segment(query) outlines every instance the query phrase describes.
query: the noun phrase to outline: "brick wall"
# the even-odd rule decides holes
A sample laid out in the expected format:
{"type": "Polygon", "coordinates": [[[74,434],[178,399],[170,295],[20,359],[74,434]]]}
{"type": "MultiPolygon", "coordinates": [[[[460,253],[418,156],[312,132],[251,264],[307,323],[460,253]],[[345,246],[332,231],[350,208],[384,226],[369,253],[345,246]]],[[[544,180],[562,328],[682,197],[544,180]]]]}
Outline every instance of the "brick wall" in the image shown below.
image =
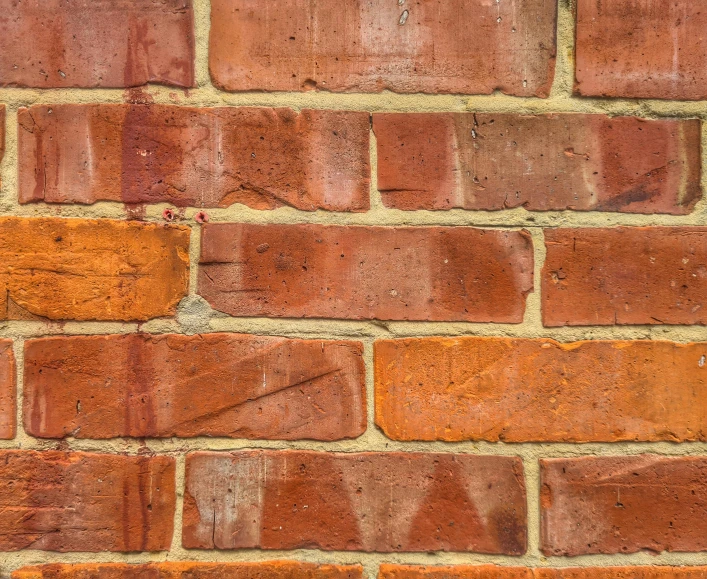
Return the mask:
{"type": "Polygon", "coordinates": [[[707,206],[705,191],[707,95],[707,4],[701,0],[319,0],[0,0],[0,576],[16,579],[601,579],[707,579],[707,206]]]}

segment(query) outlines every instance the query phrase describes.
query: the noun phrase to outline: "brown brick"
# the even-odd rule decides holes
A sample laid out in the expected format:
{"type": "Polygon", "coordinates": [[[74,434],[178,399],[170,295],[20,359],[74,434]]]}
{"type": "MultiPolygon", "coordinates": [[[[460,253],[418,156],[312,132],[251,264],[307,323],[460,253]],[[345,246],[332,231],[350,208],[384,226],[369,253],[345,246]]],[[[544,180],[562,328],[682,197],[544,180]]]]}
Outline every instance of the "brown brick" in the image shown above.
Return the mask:
{"type": "Polygon", "coordinates": [[[437,0],[416,3],[351,1],[344,5],[330,2],[304,2],[300,0],[211,0],[210,59],[211,78],[218,87],[234,91],[256,90],[287,91],[318,89],[333,91],[376,92],[387,90],[402,93],[442,93],[489,94],[495,90],[521,96],[548,96],[554,75],[556,7],[554,0],[526,0],[522,3],[494,2],[483,0],[437,0]]]}
{"type": "Polygon", "coordinates": [[[609,118],[603,115],[568,114],[533,116],[510,114],[452,113],[414,113],[410,114],[375,114],[373,119],[378,151],[378,188],[387,207],[409,210],[425,209],[442,210],[455,208],[493,210],[522,206],[529,210],[582,210],[683,214],[689,213],[702,194],[700,184],[700,120],[647,120],[628,117],[609,118]]]}
{"type": "Polygon", "coordinates": [[[31,549],[54,551],[157,551],[170,549],[175,503],[175,464],[173,458],[154,456],[129,456],[94,454],[76,452],[5,450],[0,452],[0,502],[4,510],[0,523],[0,551],[31,549]]]}
{"type": "Polygon", "coordinates": [[[206,563],[182,562],[153,563],[134,565],[119,563],[85,564],[53,564],[22,568],[12,573],[12,579],[362,579],[362,569],[361,565],[317,565],[312,563],[289,561],[274,561],[269,562],[206,563]]]}
{"type": "Polygon", "coordinates": [[[173,314],[180,299],[186,294],[188,282],[188,265],[189,229],[185,227],[104,220],[81,220],[75,219],[2,217],[0,221],[0,319],[23,319],[41,317],[52,319],[99,320],[143,320],[173,314]]]}
{"type": "Polygon", "coordinates": [[[303,439],[334,440],[359,436],[366,429],[365,373],[360,342],[303,340],[230,334],[209,334],[197,336],[132,334],[118,336],[54,337],[25,342],[24,419],[26,431],[33,436],[59,438],[71,435],[76,438],[225,436],[240,438],[303,439]]]}
{"type": "Polygon", "coordinates": [[[473,440],[523,442],[707,441],[707,408],[703,394],[707,388],[707,343],[683,345],[659,341],[591,341],[562,344],[546,339],[471,338],[431,338],[377,341],[375,345],[376,424],[391,438],[398,440],[437,440],[452,441],[473,440]]]}
{"type": "Polygon", "coordinates": [[[542,274],[542,298],[543,322],[545,326],[565,326],[649,324],[707,324],[707,227],[617,227],[613,228],[544,230],[547,254],[542,274]]]}
{"type": "Polygon", "coordinates": [[[0,342],[0,439],[14,439],[16,431],[16,370],[12,340],[1,339],[0,342]]]}
{"type": "Polygon", "coordinates": [[[187,456],[183,540],[185,548],[220,549],[258,548],[263,549],[311,549],[391,552],[398,551],[471,551],[520,555],[526,550],[526,503],[522,464],[520,458],[458,454],[376,453],[344,454],[304,451],[240,451],[231,453],[197,453],[187,456]]]}
{"type": "Polygon", "coordinates": [[[237,316],[256,316],[361,319],[465,321],[521,323],[525,308],[525,296],[533,288],[533,251],[530,236],[524,231],[484,230],[466,227],[408,227],[402,228],[353,226],[213,224],[202,228],[202,250],[198,292],[218,310],[237,316]]]}
{"type": "Polygon", "coordinates": [[[576,58],[576,79],[575,90],[579,95],[688,100],[707,99],[707,38],[704,33],[707,28],[707,13],[702,2],[691,0],[640,0],[609,2],[598,0],[577,0],[576,58]]]}
{"type": "Polygon", "coordinates": [[[133,87],[150,82],[186,87],[194,86],[194,38],[192,0],[95,0],[88,2],[81,0],[1,0],[3,17],[0,21],[0,38],[4,39],[0,54],[0,86],[51,88],[58,87],[133,87]]]}
{"type": "Polygon", "coordinates": [[[577,555],[597,553],[630,553],[646,550],[657,552],[668,551],[707,551],[707,519],[704,515],[707,505],[707,457],[665,457],[645,455],[624,457],[593,457],[541,460],[541,549],[547,555],[577,555]]]}
{"type": "Polygon", "coordinates": [[[707,579],[707,567],[673,567],[665,566],[603,567],[537,568],[515,567],[504,567],[492,565],[470,566],[465,565],[449,566],[413,566],[381,564],[378,579],[707,579]]]}
{"type": "Polygon", "coordinates": [[[220,207],[241,203],[257,209],[271,209],[285,205],[307,210],[363,211],[369,208],[370,171],[369,166],[369,114],[362,112],[323,111],[259,108],[200,108],[154,105],[89,104],[85,105],[41,105],[19,110],[20,202],[91,203],[101,200],[120,201],[131,204],[167,202],[179,206],[220,207]]]}

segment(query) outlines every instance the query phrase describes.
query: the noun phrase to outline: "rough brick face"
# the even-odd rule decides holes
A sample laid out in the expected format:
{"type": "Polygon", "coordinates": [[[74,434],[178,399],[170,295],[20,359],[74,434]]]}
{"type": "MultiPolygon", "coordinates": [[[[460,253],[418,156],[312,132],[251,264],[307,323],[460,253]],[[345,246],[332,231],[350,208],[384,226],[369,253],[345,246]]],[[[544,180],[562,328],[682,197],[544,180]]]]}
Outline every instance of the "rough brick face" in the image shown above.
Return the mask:
{"type": "Polygon", "coordinates": [[[183,562],[154,563],[135,565],[115,563],[93,564],[53,564],[22,568],[12,573],[12,579],[362,579],[362,567],[358,565],[319,565],[302,562],[274,561],[276,562],[201,563],[183,562]]]}
{"type": "Polygon", "coordinates": [[[378,151],[378,188],[387,207],[409,210],[461,208],[479,210],[495,210],[522,206],[529,210],[583,210],[683,214],[690,212],[700,196],[700,120],[646,120],[626,117],[574,114],[534,116],[470,113],[413,114],[377,114],[372,118],[378,151]]]}
{"type": "Polygon", "coordinates": [[[187,457],[183,541],[186,548],[225,549],[251,548],[272,549],[316,548],[325,550],[392,551],[472,551],[518,555],[526,551],[526,503],[521,460],[516,458],[444,454],[389,453],[340,454],[299,451],[243,451],[230,453],[195,453],[187,457]]]}
{"type": "Polygon", "coordinates": [[[160,551],[170,548],[175,504],[175,464],[172,458],[152,456],[122,456],[51,451],[41,452],[17,450],[0,451],[0,502],[5,510],[0,522],[0,551],[13,551],[23,549],[36,549],[52,551],[160,551]]]}
{"type": "Polygon", "coordinates": [[[143,320],[173,314],[179,301],[187,292],[189,230],[183,227],[102,220],[2,217],[0,221],[0,319],[34,319],[41,317],[56,320],[143,320]]]}
{"type": "Polygon", "coordinates": [[[547,555],[577,555],[595,553],[631,553],[643,550],[656,551],[703,551],[707,549],[707,519],[704,515],[707,504],[707,457],[666,457],[644,455],[631,457],[590,457],[574,459],[553,459],[541,460],[542,507],[541,512],[541,549],[547,555]]]}
{"type": "Polygon", "coordinates": [[[199,274],[199,293],[217,310],[237,316],[255,316],[403,320],[488,321],[518,323],[522,321],[526,294],[532,290],[533,268],[532,243],[528,234],[522,231],[485,230],[463,227],[394,228],[349,226],[213,224],[203,227],[201,260],[199,274]]]}
{"type": "Polygon", "coordinates": [[[237,91],[251,90],[292,91],[318,89],[334,91],[379,92],[386,89],[402,93],[490,93],[496,89],[519,96],[548,96],[554,73],[556,4],[555,0],[526,0],[522,3],[479,0],[434,0],[426,2],[373,2],[353,0],[344,4],[298,0],[212,0],[209,62],[213,82],[222,89],[237,91]]]}
{"type": "Polygon", "coordinates": [[[608,2],[600,0],[577,0],[576,60],[576,93],[587,96],[606,96],[615,97],[696,100],[707,98],[707,70],[704,64],[707,59],[707,38],[704,33],[707,26],[707,12],[702,0],[616,0],[608,2]]]}
{"type": "Polygon", "coordinates": [[[543,322],[545,326],[562,326],[644,324],[707,324],[707,227],[661,227],[631,228],[617,227],[610,229],[545,229],[547,253],[542,275],[542,296],[543,322]]]}
{"type": "Polygon", "coordinates": [[[377,579],[703,579],[707,578],[707,567],[672,567],[668,566],[600,567],[581,568],[577,567],[559,568],[542,568],[504,567],[491,565],[471,566],[466,565],[450,566],[413,566],[382,564],[377,579]]]}
{"type": "Polygon", "coordinates": [[[16,371],[12,340],[0,340],[0,439],[10,439],[14,438],[16,430],[16,371]]]}
{"type": "Polygon", "coordinates": [[[241,203],[257,209],[271,209],[285,205],[305,210],[363,211],[369,207],[369,114],[361,112],[317,111],[305,110],[298,114],[289,109],[243,108],[198,108],[156,105],[90,105],[33,106],[19,111],[20,202],[91,203],[99,200],[120,201],[130,204],[167,202],[179,206],[220,207],[241,203]]]}
{"type": "Polygon", "coordinates": [[[389,437],[398,440],[478,440],[516,442],[538,441],[553,442],[680,441],[707,440],[706,408],[703,393],[707,387],[707,343],[683,345],[657,341],[591,341],[563,344],[550,340],[473,338],[432,338],[377,341],[375,348],[376,422],[389,437]]]}
{"type": "MultiPolygon", "coordinates": [[[[2,163],[4,155],[5,149],[5,123],[6,107],[4,104],[0,104],[0,163],[2,163]]],[[[0,186],[2,185],[2,181],[0,178],[0,186]]]]}
{"type": "Polygon", "coordinates": [[[51,88],[58,87],[133,87],[150,82],[186,87],[194,85],[194,38],[191,0],[96,0],[89,2],[81,0],[0,0],[3,17],[0,21],[0,37],[4,39],[0,54],[0,86],[51,88]]]}
{"type": "Polygon", "coordinates": [[[303,439],[333,440],[356,437],[364,432],[366,425],[364,370],[361,343],[296,340],[231,334],[209,334],[198,336],[134,334],[123,336],[55,337],[25,342],[24,414],[25,428],[32,436],[60,438],[70,435],[78,438],[227,436],[241,438],[303,439]]]}

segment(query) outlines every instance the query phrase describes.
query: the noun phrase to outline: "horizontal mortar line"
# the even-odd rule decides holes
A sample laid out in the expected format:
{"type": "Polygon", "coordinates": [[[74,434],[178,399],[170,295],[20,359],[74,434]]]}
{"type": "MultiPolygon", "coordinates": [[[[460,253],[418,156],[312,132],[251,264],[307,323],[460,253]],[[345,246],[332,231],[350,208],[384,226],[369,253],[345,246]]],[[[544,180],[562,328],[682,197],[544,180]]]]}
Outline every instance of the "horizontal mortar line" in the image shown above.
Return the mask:
{"type": "Polygon", "coordinates": [[[401,442],[390,440],[370,426],[368,432],[358,439],[345,441],[319,442],[309,440],[291,441],[233,439],[212,437],[162,439],[156,438],[143,438],[137,439],[121,438],[102,440],[78,439],[69,438],[61,440],[38,439],[23,435],[21,448],[16,441],[0,441],[0,450],[44,451],[57,450],[57,445],[61,445],[61,450],[134,456],[143,456],[146,449],[155,455],[173,456],[196,452],[217,452],[224,453],[253,450],[293,451],[310,451],[349,454],[365,452],[383,453],[387,452],[449,454],[460,454],[478,456],[519,457],[526,461],[535,461],[546,458],[617,457],[651,454],[666,457],[703,457],[707,452],[707,442],[651,442],[551,443],[526,442],[522,443],[486,442],[401,442]]]}
{"type": "MultiPolygon", "coordinates": [[[[187,89],[151,84],[140,87],[147,92],[155,104],[164,104],[186,107],[234,107],[245,106],[288,107],[298,111],[304,108],[347,110],[358,110],[370,112],[477,112],[522,114],[587,113],[636,116],[650,118],[696,116],[707,117],[707,102],[684,100],[669,101],[657,99],[611,99],[595,97],[582,97],[564,92],[545,98],[505,95],[498,91],[487,95],[461,94],[432,94],[418,93],[404,94],[387,91],[379,93],[358,93],[315,91],[294,92],[290,91],[266,92],[261,91],[231,92],[221,91],[210,85],[187,89]]],[[[21,106],[62,104],[120,104],[130,100],[129,88],[57,88],[47,89],[6,87],[0,89],[0,102],[15,108],[21,106]]]]}
{"type": "Polygon", "coordinates": [[[492,564],[515,567],[605,567],[631,565],[645,566],[666,565],[707,565],[707,553],[686,553],[664,552],[657,554],[642,553],[605,555],[601,554],[572,557],[555,556],[547,557],[538,552],[517,556],[442,551],[426,553],[405,552],[387,553],[370,553],[358,551],[333,551],[296,549],[291,551],[246,549],[238,550],[190,550],[175,546],[172,551],[155,553],[61,553],[27,550],[2,554],[6,561],[1,570],[13,570],[22,566],[46,563],[105,563],[124,562],[133,564],[163,562],[212,562],[216,563],[263,562],[285,560],[326,564],[361,564],[378,565],[382,564],[419,565],[475,565],[492,564]]]}
{"type": "MultiPolygon", "coordinates": [[[[304,224],[363,226],[467,226],[501,229],[538,228],[603,228],[620,226],[631,227],[661,226],[670,227],[707,225],[707,196],[697,210],[687,215],[611,213],[598,211],[584,212],[563,211],[553,212],[529,212],[522,209],[512,209],[489,212],[481,210],[420,211],[406,212],[393,209],[376,209],[361,213],[347,212],[303,211],[290,208],[282,208],[269,211],[256,210],[241,206],[226,209],[193,207],[184,208],[184,216],[168,223],[179,225],[196,226],[194,219],[196,213],[204,211],[209,215],[209,223],[238,223],[271,225],[304,224]]],[[[123,202],[100,202],[100,206],[87,206],[75,204],[47,204],[10,206],[6,203],[0,206],[0,217],[6,217],[126,220],[128,213],[123,202]]],[[[176,207],[170,203],[146,204],[145,217],[134,223],[167,223],[162,216],[163,209],[176,207]]]]}

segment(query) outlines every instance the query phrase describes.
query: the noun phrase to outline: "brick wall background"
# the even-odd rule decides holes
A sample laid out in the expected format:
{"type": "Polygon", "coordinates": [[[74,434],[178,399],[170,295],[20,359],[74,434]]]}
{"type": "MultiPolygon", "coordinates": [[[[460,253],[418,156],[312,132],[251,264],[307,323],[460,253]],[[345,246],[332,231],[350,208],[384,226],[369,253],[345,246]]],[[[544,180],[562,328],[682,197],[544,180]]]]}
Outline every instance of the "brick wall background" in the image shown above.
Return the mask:
{"type": "Polygon", "coordinates": [[[422,579],[541,576],[548,579],[707,577],[707,437],[707,205],[705,191],[705,14],[703,2],[565,0],[363,1],[186,0],[101,2],[0,0],[0,169],[0,575],[17,577],[262,577],[422,579]]]}

